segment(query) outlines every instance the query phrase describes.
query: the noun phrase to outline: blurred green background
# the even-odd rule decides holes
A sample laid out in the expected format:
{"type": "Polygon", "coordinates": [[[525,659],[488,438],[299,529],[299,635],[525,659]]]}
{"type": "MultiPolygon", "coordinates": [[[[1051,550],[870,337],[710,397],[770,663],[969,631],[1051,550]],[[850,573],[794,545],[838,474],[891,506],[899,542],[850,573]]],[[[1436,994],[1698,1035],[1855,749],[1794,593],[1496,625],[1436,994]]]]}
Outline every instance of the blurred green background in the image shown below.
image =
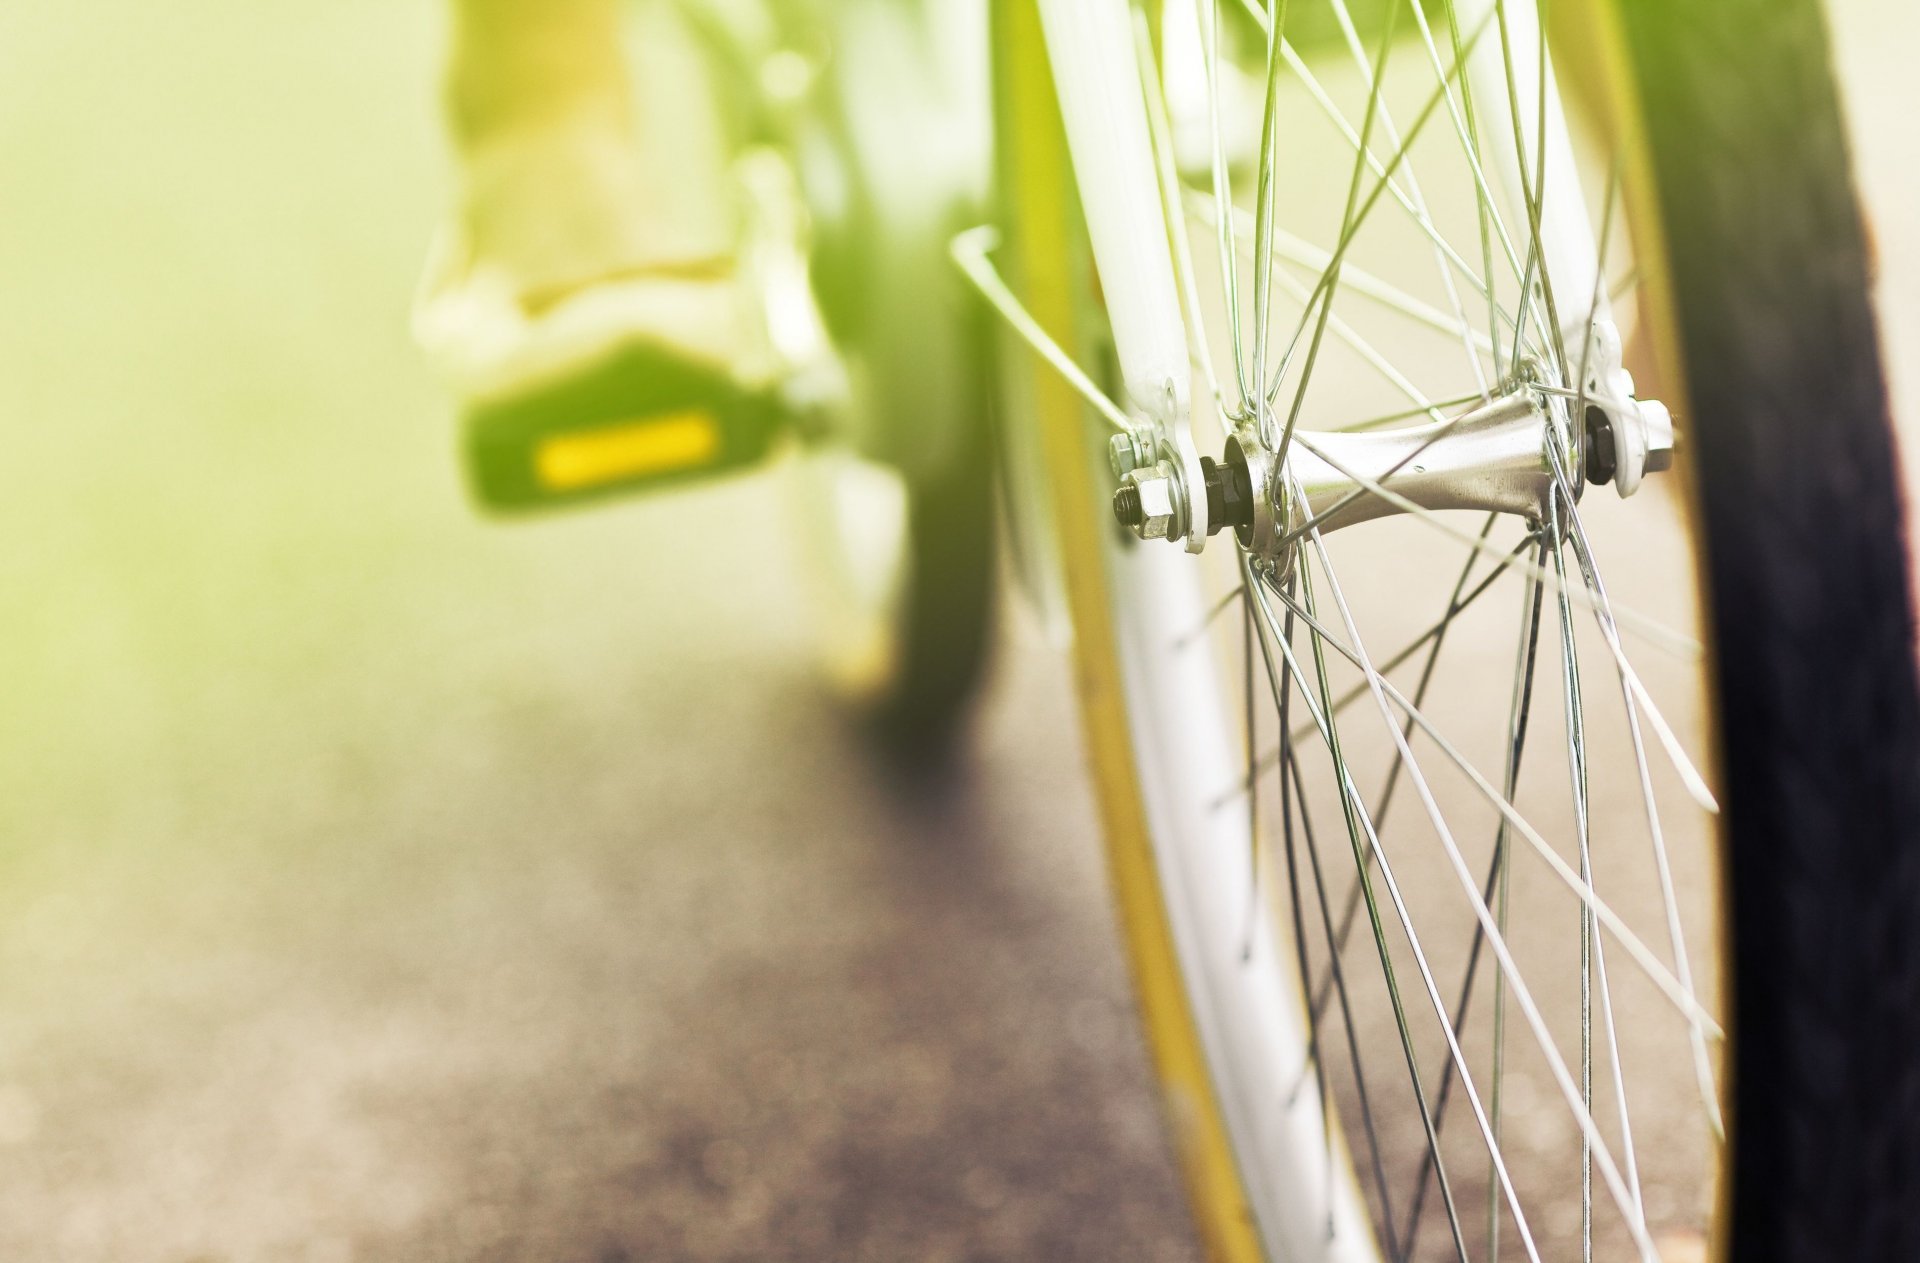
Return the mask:
{"type": "MultiPolygon", "coordinates": [[[[1015,620],[962,785],[934,804],[892,796],[818,697],[789,605],[798,585],[762,555],[779,507],[752,482],[510,530],[476,521],[458,482],[448,407],[405,335],[410,289],[449,192],[436,108],[443,12],[429,1],[87,3],[0,9],[0,563],[6,612],[0,623],[0,1258],[31,1260],[1188,1257],[1184,1216],[1166,1161],[1110,930],[1063,665],[1015,620]]],[[[1920,300],[1920,130],[1910,88],[1920,17],[1890,0],[1841,0],[1834,13],[1881,261],[1885,340],[1904,417],[1914,418],[1920,300]]]]}

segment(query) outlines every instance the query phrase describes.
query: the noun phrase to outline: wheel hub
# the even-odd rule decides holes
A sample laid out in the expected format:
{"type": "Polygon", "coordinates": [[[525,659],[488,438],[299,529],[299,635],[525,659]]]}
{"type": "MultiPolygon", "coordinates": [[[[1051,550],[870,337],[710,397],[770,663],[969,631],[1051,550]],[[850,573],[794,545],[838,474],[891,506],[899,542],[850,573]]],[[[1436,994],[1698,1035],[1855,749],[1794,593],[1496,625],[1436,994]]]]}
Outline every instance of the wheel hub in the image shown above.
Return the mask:
{"type": "Polygon", "coordinates": [[[1561,468],[1577,497],[1584,482],[1613,485],[1623,497],[1636,491],[1647,473],[1671,468],[1675,440],[1671,414],[1660,401],[1634,399],[1631,378],[1618,364],[1618,338],[1602,333],[1597,340],[1576,449],[1568,438],[1576,398],[1525,370],[1489,401],[1449,418],[1383,432],[1295,432],[1279,469],[1251,426],[1235,426],[1218,460],[1202,456],[1195,487],[1165,444],[1152,460],[1149,436],[1135,431],[1115,436],[1110,454],[1120,483],[1112,501],[1116,519],[1142,539],[1193,540],[1195,497],[1204,497],[1205,535],[1230,527],[1244,549],[1259,558],[1279,561],[1310,530],[1324,531],[1396,514],[1458,509],[1501,512],[1539,520],[1546,512],[1561,468]]]}

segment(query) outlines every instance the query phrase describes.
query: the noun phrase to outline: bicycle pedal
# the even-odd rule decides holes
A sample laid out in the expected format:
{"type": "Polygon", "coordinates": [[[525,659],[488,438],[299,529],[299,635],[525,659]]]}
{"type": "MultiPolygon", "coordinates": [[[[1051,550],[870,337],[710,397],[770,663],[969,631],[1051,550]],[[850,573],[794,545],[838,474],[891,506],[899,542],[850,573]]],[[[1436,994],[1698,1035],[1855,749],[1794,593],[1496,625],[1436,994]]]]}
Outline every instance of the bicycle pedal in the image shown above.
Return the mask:
{"type": "Polygon", "coordinates": [[[515,513],[644,493],[757,465],[786,423],[786,410],[774,393],[744,389],[723,373],[673,357],[654,347],[639,346],[613,352],[589,369],[468,408],[462,425],[466,463],[475,497],[490,511],[515,513]]]}

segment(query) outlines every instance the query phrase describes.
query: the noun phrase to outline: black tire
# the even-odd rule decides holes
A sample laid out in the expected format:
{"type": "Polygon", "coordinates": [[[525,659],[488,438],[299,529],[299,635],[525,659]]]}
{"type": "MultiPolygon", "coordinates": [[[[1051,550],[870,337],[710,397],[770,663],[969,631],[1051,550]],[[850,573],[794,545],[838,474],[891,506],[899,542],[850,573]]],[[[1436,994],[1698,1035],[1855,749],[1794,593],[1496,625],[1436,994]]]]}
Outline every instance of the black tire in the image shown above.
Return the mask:
{"type": "Polygon", "coordinates": [[[1671,290],[1672,333],[1687,372],[1687,440],[1697,485],[1704,580],[1714,637],[1731,950],[1725,953],[1735,1063],[1730,1090],[1730,1168],[1720,1234],[1727,1259],[1913,1260],[1920,1257],[1920,710],[1904,513],[1870,293],[1870,253],[1855,199],[1823,15],[1814,0],[1620,0],[1622,42],[1635,84],[1671,290]]]}
{"type": "Polygon", "coordinates": [[[997,509],[995,501],[995,448],[989,414],[994,377],[989,368],[990,334],[981,315],[969,330],[981,368],[977,423],[963,430],[951,459],[939,471],[910,480],[908,567],[901,608],[901,667],[893,686],[871,713],[877,732],[889,749],[921,763],[947,754],[979,686],[989,659],[995,621],[997,565],[997,509]]]}
{"type": "Polygon", "coordinates": [[[961,156],[903,163],[901,139],[948,135],[957,106],[940,91],[930,4],[866,0],[837,4],[818,15],[836,35],[820,132],[803,146],[802,174],[816,187],[815,289],[833,339],[853,367],[856,388],[853,451],[898,473],[907,490],[907,520],[899,596],[886,634],[893,646],[888,673],[851,699],[887,756],[909,764],[936,765],[950,753],[985,671],[995,626],[998,533],[992,412],[997,394],[992,316],[967,289],[947,252],[952,235],[980,221],[981,174],[961,156]],[[896,67],[919,67],[922,73],[899,76],[896,67]]]}

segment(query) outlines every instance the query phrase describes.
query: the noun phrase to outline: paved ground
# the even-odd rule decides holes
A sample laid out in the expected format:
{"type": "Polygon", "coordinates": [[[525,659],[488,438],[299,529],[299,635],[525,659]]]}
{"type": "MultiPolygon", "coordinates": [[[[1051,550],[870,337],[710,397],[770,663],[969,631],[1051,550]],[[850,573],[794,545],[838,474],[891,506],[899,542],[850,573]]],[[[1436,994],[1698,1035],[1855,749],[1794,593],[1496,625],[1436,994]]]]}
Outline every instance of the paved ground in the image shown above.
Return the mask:
{"type": "MultiPolygon", "coordinates": [[[[342,0],[291,11],[217,0],[187,11],[105,1],[89,6],[17,6],[0,17],[0,144],[8,190],[0,236],[0,403],[10,443],[0,482],[5,700],[0,717],[0,1258],[79,1261],[1192,1258],[1106,909],[1064,669],[1022,626],[1011,627],[972,757],[945,789],[918,798],[889,789],[813,691],[785,580],[751,564],[774,511],[753,483],[703,494],[699,528],[662,503],[511,531],[475,526],[454,481],[440,402],[405,343],[401,313],[440,188],[431,94],[437,14],[430,4],[342,0]]],[[[1845,23],[1898,348],[1920,308],[1917,238],[1894,211],[1919,202],[1898,54],[1916,46],[1912,15],[1845,23]]]]}

